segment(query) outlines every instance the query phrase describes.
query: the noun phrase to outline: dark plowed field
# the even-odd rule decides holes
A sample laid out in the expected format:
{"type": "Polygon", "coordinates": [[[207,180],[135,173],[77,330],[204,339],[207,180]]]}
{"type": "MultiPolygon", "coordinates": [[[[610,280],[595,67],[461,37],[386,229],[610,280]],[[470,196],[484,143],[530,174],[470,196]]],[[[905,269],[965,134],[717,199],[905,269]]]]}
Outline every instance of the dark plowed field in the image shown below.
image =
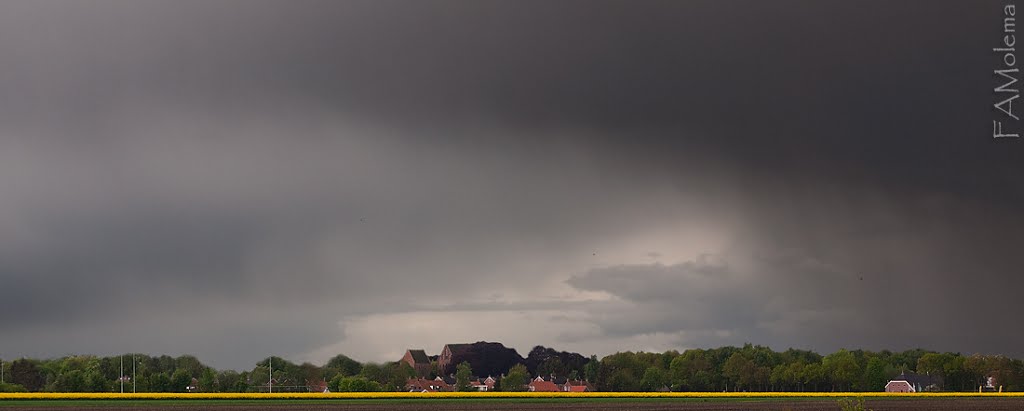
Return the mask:
{"type": "MultiPolygon", "coordinates": [[[[374,411],[397,410],[403,411],[424,410],[488,411],[509,410],[551,410],[582,411],[597,410],[604,411],[619,410],[642,411],[695,411],[700,410],[719,411],[837,411],[841,409],[834,400],[807,400],[785,401],[710,401],[706,402],[686,401],[631,402],[625,401],[593,402],[589,403],[567,402],[518,403],[513,401],[491,402],[449,402],[389,403],[385,401],[374,404],[282,404],[220,405],[177,403],[170,405],[139,405],[69,406],[34,406],[28,403],[22,404],[0,403],[0,411],[12,410],[53,411],[84,410],[90,411],[129,410],[143,411],[168,410],[231,411],[253,410],[322,411],[374,411]]],[[[962,411],[971,410],[1024,411],[1024,398],[937,398],[933,399],[868,399],[865,407],[874,411],[887,411],[906,410],[913,411],[952,410],[962,411]]]]}

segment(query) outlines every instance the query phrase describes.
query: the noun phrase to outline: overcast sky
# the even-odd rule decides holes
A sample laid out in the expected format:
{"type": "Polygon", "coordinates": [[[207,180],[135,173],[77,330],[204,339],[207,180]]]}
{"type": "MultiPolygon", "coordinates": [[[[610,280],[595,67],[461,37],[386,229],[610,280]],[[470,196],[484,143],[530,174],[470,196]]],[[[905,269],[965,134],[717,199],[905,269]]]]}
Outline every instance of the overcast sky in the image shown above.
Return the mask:
{"type": "Polygon", "coordinates": [[[20,1],[0,1],[0,358],[132,352],[191,354],[218,368],[247,369],[270,354],[319,363],[340,352],[362,361],[397,360],[407,347],[437,354],[445,342],[501,341],[525,354],[535,344],[600,356],[626,350],[668,350],[750,343],[830,352],[841,347],[897,350],[915,348],[1024,356],[1024,298],[1024,142],[992,139],[993,93],[1002,29],[1002,3],[990,1],[548,1],[20,1]]]}

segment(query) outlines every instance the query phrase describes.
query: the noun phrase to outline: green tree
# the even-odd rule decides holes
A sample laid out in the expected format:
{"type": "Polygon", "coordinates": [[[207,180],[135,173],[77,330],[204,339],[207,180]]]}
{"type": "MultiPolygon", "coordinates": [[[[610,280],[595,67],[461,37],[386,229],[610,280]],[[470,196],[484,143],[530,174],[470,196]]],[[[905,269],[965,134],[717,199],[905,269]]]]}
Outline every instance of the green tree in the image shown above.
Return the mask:
{"type": "Polygon", "coordinates": [[[833,391],[847,391],[851,389],[853,383],[862,375],[853,353],[844,349],[839,350],[823,358],[822,365],[826,373],[830,376],[833,383],[833,391]]]}
{"type": "Polygon", "coordinates": [[[652,366],[647,368],[640,382],[640,389],[643,391],[652,392],[669,386],[670,382],[669,374],[661,368],[652,366]]]}
{"type": "Polygon", "coordinates": [[[104,357],[99,359],[98,369],[104,379],[111,382],[115,381],[119,378],[120,364],[120,357],[104,357]]]}
{"type": "Polygon", "coordinates": [[[217,381],[215,373],[213,369],[209,368],[204,368],[198,380],[198,387],[197,387],[200,392],[216,392],[220,391],[217,385],[217,381]]]}
{"type": "Polygon", "coordinates": [[[789,389],[795,389],[800,391],[804,391],[806,390],[804,377],[807,364],[803,358],[802,358],[786,365],[784,376],[784,383],[788,385],[789,389]]]}
{"type": "Polygon", "coordinates": [[[809,385],[813,387],[811,391],[818,391],[825,378],[825,371],[821,363],[817,362],[815,363],[811,363],[804,366],[800,376],[801,384],[805,387],[809,385]]]}
{"type": "Polygon", "coordinates": [[[854,383],[858,382],[863,372],[861,367],[854,353],[841,348],[838,352],[825,357],[829,360],[823,359],[823,365],[830,374],[837,389],[839,390],[852,391],[854,383]]]}
{"type": "Polygon", "coordinates": [[[330,391],[335,392],[340,392],[340,386],[343,380],[348,377],[338,374],[333,377],[328,383],[328,387],[330,391]]]}
{"type": "MultiPolygon", "coordinates": [[[[250,379],[250,374],[247,372],[243,372],[237,374],[236,378],[231,386],[230,385],[232,392],[236,392],[241,393],[248,392],[251,388],[249,383],[250,379]]],[[[232,375],[226,372],[220,377],[223,378],[226,376],[231,379],[232,375]]],[[[225,380],[221,379],[223,385],[225,380]]]]}
{"type": "Polygon", "coordinates": [[[530,376],[525,365],[521,364],[517,364],[510,369],[507,375],[504,376],[501,380],[501,391],[526,391],[530,376]]]}
{"type": "Polygon", "coordinates": [[[27,390],[33,392],[42,390],[46,382],[46,378],[43,374],[43,370],[39,368],[36,361],[22,358],[11,363],[9,368],[11,382],[22,386],[27,390]]]}
{"type": "Polygon", "coordinates": [[[773,391],[777,389],[785,391],[791,386],[791,382],[787,378],[788,365],[784,364],[780,364],[772,368],[769,379],[773,389],[773,391]]]}
{"type": "Polygon", "coordinates": [[[372,381],[364,377],[359,376],[353,377],[346,377],[338,375],[328,383],[329,388],[334,392],[377,392],[381,391],[381,385],[375,381],[372,381]]]}
{"type": "Polygon", "coordinates": [[[964,363],[965,379],[970,381],[970,389],[973,391],[977,390],[980,386],[984,385],[986,374],[991,371],[987,360],[983,355],[976,354],[965,358],[964,363]]]}
{"type": "Polygon", "coordinates": [[[594,382],[598,381],[599,378],[600,362],[596,355],[592,355],[589,360],[584,367],[584,377],[587,381],[594,382]]]}
{"type": "Polygon", "coordinates": [[[417,376],[415,369],[407,363],[403,362],[399,362],[392,365],[393,370],[389,384],[388,390],[394,391],[395,390],[403,390],[408,380],[417,376]]]}
{"type": "Polygon", "coordinates": [[[171,392],[187,392],[187,387],[191,385],[192,377],[187,370],[183,369],[178,369],[171,375],[170,382],[171,392]]]}
{"type": "Polygon", "coordinates": [[[195,356],[189,355],[183,355],[174,359],[174,370],[183,369],[191,376],[201,375],[206,366],[201,363],[195,356]]]}
{"type": "Polygon", "coordinates": [[[597,382],[598,388],[603,391],[640,391],[640,379],[647,368],[660,362],[660,354],[654,354],[657,358],[640,352],[640,354],[626,351],[608,355],[601,360],[600,378],[597,382]]]}
{"type": "Polygon", "coordinates": [[[555,355],[544,360],[537,368],[537,374],[540,376],[564,376],[567,374],[565,366],[560,358],[555,355]]]}
{"type": "Polygon", "coordinates": [[[58,392],[87,392],[87,382],[84,371],[77,369],[73,369],[58,375],[54,383],[54,390],[58,392]]]}
{"type": "Polygon", "coordinates": [[[919,358],[917,364],[917,372],[929,375],[938,379],[940,386],[944,386],[947,381],[950,377],[956,378],[962,376],[963,362],[956,359],[960,356],[949,353],[926,353],[919,358]]]}
{"type": "Polygon", "coordinates": [[[10,393],[29,392],[24,386],[18,384],[8,383],[0,383],[0,393],[10,393]]]}
{"type": "Polygon", "coordinates": [[[633,373],[631,369],[614,369],[604,374],[608,375],[605,379],[602,390],[611,391],[634,392],[640,390],[640,381],[633,373]]]}
{"type": "Polygon", "coordinates": [[[882,391],[888,381],[889,377],[886,372],[886,366],[885,361],[878,357],[871,357],[867,363],[862,381],[862,389],[865,391],[882,391]]]}
{"type": "Polygon", "coordinates": [[[970,379],[965,366],[965,358],[959,354],[954,354],[944,365],[944,371],[945,379],[943,388],[947,390],[957,389],[962,391],[970,389],[970,379]]]}
{"type": "Polygon", "coordinates": [[[359,374],[362,368],[362,364],[342,354],[339,354],[329,360],[324,367],[325,369],[325,373],[324,378],[329,380],[334,378],[334,376],[339,374],[343,376],[353,376],[359,374]]]}
{"type": "Polygon", "coordinates": [[[169,376],[174,370],[176,366],[174,358],[167,355],[162,355],[157,357],[148,357],[148,367],[152,369],[154,372],[165,373],[169,376]]]}
{"type": "Polygon", "coordinates": [[[98,369],[91,369],[85,373],[86,391],[91,392],[111,392],[111,381],[106,378],[98,369]]]}
{"type": "Polygon", "coordinates": [[[755,364],[741,354],[737,352],[730,356],[728,360],[723,365],[722,374],[732,385],[734,391],[744,388],[748,388],[755,379],[755,364]]]}
{"type": "Polygon", "coordinates": [[[260,386],[269,383],[270,374],[270,370],[273,369],[273,382],[275,393],[278,389],[277,386],[287,387],[299,385],[302,373],[300,367],[296,364],[276,356],[271,356],[257,363],[253,371],[254,375],[258,371],[264,379],[260,380],[254,380],[254,383],[258,382],[260,386]]]}
{"type": "Polygon", "coordinates": [[[325,378],[324,375],[324,369],[309,362],[306,362],[298,366],[298,379],[296,382],[300,385],[314,384],[325,378]]]}
{"type": "Polygon", "coordinates": [[[150,392],[176,392],[173,388],[171,379],[164,371],[150,375],[149,378],[148,387],[150,392]]]}
{"type": "Polygon", "coordinates": [[[673,358],[669,367],[671,382],[675,391],[706,391],[711,389],[712,364],[706,356],[704,350],[697,349],[693,350],[687,350],[682,354],[673,358]]]}
{"type": "Polygon", "coordinates": [[[368,380],[383,383],[390,380],[390,372],[386,366],[374,363],[367,363],[362,366],[361,370],[358,375],[358,376],[366,378],[368,380]]]}
{"type": "Polygon", "coordinates": [[[248,387],[238,390],[239,386],[237,385],[240,383],[244,384],[245,382],[240,373],[232,370],[225,370],[217,373],[216,381],[217,381],[218,392],[245,392],[248,387]]]}
{"type": "Polygon", "coordinates": [[[456,370],[456,391],[471,391],[472,387],[470,384],[470,380],[472,376],[472,370],[470,364],[464,361],[457,365],[456,370]]]}
{"type": "Polygon", "coordinates": [[[270,380],[270,371],[268,367],[264,366],[257,366],[248,372],[247,382],[250,384],[249,389],[251,391],[261,391],[266,390],[270,380]]]}

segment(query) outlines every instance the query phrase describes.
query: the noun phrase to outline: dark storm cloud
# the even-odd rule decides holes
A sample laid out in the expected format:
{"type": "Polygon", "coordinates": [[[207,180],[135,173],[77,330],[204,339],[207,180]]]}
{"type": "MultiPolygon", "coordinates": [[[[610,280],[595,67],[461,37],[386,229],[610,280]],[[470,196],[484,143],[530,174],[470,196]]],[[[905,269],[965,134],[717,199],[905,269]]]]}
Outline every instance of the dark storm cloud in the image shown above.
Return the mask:
{"type": "Polygon", "coordinates": [[[1011,209],[981,205],[944,196],[879,198],[868,192],[850,190],[839,194],[819,187],[811,197],[791,192],[785,206],[762,201],[757,204],[775,211],[754,213],[761,222],[750,222],[751,230],[709,265],[710,257],[673,265],[626,265],[593,269],[568,280],[569,285],[586,290],[607,292],[621,302],[596,311],[595,322],[610,334],[636,334],[707,331],[696,338],[683,336],[679,344],[705,346],[756,341],[782,348],[791,345],[822,350],[850,347],[904,349],[923,345],[938,350],[998,352],[1018,356],[1024,337],[1000,325],[1012,322],[1014,313],[994,307],[1012,304],[1024,282],[1015,274],[1024,260],[1014,251],[1024,240],[1020,230],[1024,220],[1011,209]]]}
{"type": "Polygon", "coordinates": [[[989,141],[992,47],[1000,38],[1001,5],[994,2],[552,2],[388,2],[25,1],[0,3],[0,302],[0,320],[21,342],[10,349],[29,355],[55,355],[70,351],[157,350],[192,352],[221,366],[242,367],[285,345],[297,356],[332,349],[358,353],[383,341],[352,343],[344,328],[361,316],[474,309],[509,312],[569,309],[593,313],[565,319],[598,327],[569,330],[563,339],[581,350],[607,350],[599,341],[671,332],[682,346],[745,342],[832,348],[862,344],[879,348],[925,345],[943,349],[1016,353],[1023,336],[1002,324],[1016,307],[1024,189],[1024,159],[1018,146],[989,141]],[[892,323],[891,308],[910,306],[937,313],[909,324],[892,323]],[[611,294],[621,306],[603,311],[592,295],[564,297],[582,291],[611,294]],[[238,350],[225,348],[259,335],[276,336],[238,350]],[[119,327],[99,321],[130,306],[119,327]],[[208,312],[184,326],[180,312],[208,312]],[[68,335],[81,336],[74,347],[60,344],[68,335]]]}

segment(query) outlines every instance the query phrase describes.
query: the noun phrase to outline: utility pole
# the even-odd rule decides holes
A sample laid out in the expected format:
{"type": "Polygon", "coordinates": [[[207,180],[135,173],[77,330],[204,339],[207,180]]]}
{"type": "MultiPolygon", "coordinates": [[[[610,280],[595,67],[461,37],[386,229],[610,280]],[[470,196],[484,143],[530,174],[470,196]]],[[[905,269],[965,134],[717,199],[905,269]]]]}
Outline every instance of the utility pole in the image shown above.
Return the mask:
{"type": "Polygon", "coordinates": [[[273,378],[272,373],[273,375],[272,360],[272,356],[271,356],[268,361],[269,361],[270,379],[269,377],[269,392],[272,393],[272,389],[273,378]]]}
{"type": "Polygon", "coordinates": [[[119,372],[120,389],[120,393],[124,394],[124,387],[123,380],[124,376],[123,363],[123,354],[119,356],[120,365],[119,372]]]}
{"type": "Polygon", "coordinates": [[[134,352],[133,355],[133,361],[132,359],[133,370],[132,389],[133,395],[136,391],[136,358],[134,352]]]}

